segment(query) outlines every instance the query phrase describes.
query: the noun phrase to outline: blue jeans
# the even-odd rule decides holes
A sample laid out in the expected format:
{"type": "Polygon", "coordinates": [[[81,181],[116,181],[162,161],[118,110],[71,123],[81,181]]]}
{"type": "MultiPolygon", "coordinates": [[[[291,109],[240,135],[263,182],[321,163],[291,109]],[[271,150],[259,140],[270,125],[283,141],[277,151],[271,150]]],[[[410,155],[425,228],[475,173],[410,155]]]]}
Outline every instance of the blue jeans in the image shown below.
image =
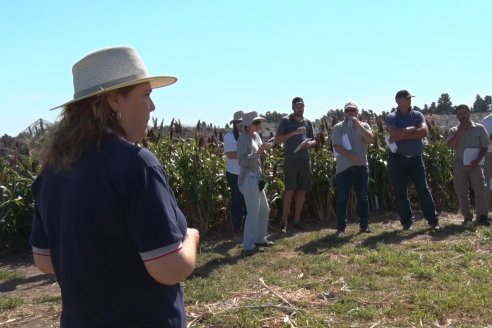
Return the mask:
{"type": "Polygon", "coordinates": [[[255,248],[257,244],[263,243],[267,241],[266,236],[268,227],[269,211],[269,207],[266,196],[264,191],[259,191],[259,177],[253,175],[247,174],[239,188],[244,196],[244,198],[248,212],[246,217],[243,238],[243,249],[247,251],[255,248]]]}
{"type": "Polygon", "coordinates": [[[230,207],[232,222],[233,230],[236,234],[241,232],[243,214],[244,216],[246,213],[246,207],[243,195],[240,191],[238,185],[238,175],[226,171],[226,176],[227,180],[231,193],[231,202],[230,207]]]}
{"type": "Polygon", "coordinates": [[[353,166],[342,172],[337,174],[335,179],[337,198],[336,205],[337,227],[338,230],[344,230],[347,224],[347,204],[351,188],[354,186],[357,199],[357,205],[356,212],[359,218],[360,229],[366,229],[368,226],[369,211],[368,194],[368,168],[365,166],[353,166]]]}
{"type": "Polygon", "coordinates": [[[408,196],[408,178],[410,178],[415,187],[423,215],[430,225],[434,225],[438,223],[437,213],[435,209],[434,202],[426,181],[426,173],[423,161],[422,156],[416,156],[409,158],[402,155],[392,153],[389,157],[389,172],[393,187],[400,220],[403,226],[411,226],[413,214],[408,196]]]}

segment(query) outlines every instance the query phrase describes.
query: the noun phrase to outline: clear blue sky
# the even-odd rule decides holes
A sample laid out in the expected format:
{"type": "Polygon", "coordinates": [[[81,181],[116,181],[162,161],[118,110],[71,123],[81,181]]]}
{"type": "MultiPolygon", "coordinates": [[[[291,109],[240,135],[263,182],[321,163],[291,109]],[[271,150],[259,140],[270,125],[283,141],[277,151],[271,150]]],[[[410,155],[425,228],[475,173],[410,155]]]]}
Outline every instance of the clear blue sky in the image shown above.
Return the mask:
{"type": "Polygon", "coordinates": [[[319,118],[330,109],[341,108],[346,101],[353,100],[363,108],[381,112],[393,108],[395,91],[405,88],[416,95],[412,104],[420,106],[436,101],[443,92],[449,93],[453,104],[464,103],[473,104],[476,94],[491,95],[492,77],[492,1],[442,1],[426,0],[406,1],[388,0],[346,1],[193,0],[123,1],[105,0],[95,1],[83,0],[57,1],[20,0],[2,2],[0,6],[0,29],[2,86],[0,90],[0,134],[15,135],[37,119],[44,118],[53,122],[60,112],[47,110],[70,100],[73,95],[71,66],[88,53],[109,46],[125,45],[134,47],[139,51],[152,75],[172,75],[178,77],[178,84],[154,91],[153,98],[157,108],[153,115],[168,124],[173,117],[186,124],[195,124],[199,119],[223,127],[237,110],[291,112],[290,101],[294,96],[302,96],[306,104],[305,116],[311,119],[319,118]]]}

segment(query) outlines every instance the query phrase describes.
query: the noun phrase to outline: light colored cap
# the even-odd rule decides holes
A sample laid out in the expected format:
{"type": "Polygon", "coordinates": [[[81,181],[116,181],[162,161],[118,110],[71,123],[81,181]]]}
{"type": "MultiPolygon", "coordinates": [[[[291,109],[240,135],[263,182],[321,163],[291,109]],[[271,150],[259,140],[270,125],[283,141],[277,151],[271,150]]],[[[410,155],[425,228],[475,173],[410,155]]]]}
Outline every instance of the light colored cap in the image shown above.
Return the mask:
{"type": "Polygon", "coordinates": [[[358,110],[357,104],[354,102],[351,101],[347,102],[344,106],[344,110],[348,110],[346,109],[351,108],[358,110]]]}

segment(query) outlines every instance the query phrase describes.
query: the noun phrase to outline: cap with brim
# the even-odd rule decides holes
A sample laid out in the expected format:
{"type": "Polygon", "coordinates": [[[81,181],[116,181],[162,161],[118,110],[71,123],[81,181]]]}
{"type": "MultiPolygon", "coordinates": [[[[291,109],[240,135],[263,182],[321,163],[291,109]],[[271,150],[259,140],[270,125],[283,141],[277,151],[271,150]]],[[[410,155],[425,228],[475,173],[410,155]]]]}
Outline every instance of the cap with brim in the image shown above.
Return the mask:
{"type": "Polygon", "coordinates": [[[302,98],[300,97],[296,97],[294,98],[293,98],[292,102],[292,106],[294,106],[298,103],[304,103],[302,98]]]}
{"type": "Polygon", "coordinates": [[[401,90],[397,92],[395,96],[395,99],[402,98],[409,98],[414,97],[414,96],[410,94],[407,90],[401,90]]]}
{"type": "Polygon", "coordinates": [[[242,116],[242,120],[239,124],[239,125],[244,126],[248,126],[252,124],[253,124],[253,122],[258,120],[263,121],[267,120],[266,119],[258,115],[259,114],[255,111],[250,112],[246,113],[242,116]]]}
{"type": "Polygon", "coordinates": [[[358,110],[357,104],[354,102],[347,102],[344,106],[344,110],[346,110],[350,108],[358,110]]]}
{"type": "Polygon", "coordinates": [[[72,68],[74,91],[74,98],[68,102],[50,109],[59,108],[90,97],[121,88],[148,82],[152,89],[167,86],[176,82],[177,78],[169,76],[149,76],[147,69],[145,65],[135,49],[127,47],[113,47],[99,50],[89,54],[76,63],[72,68]]]}

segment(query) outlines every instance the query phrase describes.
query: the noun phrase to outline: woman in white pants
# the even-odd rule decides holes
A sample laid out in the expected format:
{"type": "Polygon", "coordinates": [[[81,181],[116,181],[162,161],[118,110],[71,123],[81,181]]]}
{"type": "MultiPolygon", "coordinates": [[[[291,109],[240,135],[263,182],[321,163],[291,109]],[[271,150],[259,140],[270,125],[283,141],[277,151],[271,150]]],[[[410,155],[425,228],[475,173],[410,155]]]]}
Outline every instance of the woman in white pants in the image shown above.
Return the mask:
{"type": "Polygon", "coordinates": [[[272,246],[273,242],[269,241],[266,236],[268,225],[269,208],[266,196],[263,190],[262,179],[261,160],[260,156],[264,153],[267,143],[260,146],[255,142],[255,138],[264,118],[259,116],[257,112],[253,111],[243,115],[240,125],[244,126],[244,130],[237,141],[237,150],[240,172],[238,182],[239,189],[243,195],[245,200],[247,211],[243,237],[243,248],[245,255],[250,255],[257,251],[261,251],[266,246],[272,246]]]}

